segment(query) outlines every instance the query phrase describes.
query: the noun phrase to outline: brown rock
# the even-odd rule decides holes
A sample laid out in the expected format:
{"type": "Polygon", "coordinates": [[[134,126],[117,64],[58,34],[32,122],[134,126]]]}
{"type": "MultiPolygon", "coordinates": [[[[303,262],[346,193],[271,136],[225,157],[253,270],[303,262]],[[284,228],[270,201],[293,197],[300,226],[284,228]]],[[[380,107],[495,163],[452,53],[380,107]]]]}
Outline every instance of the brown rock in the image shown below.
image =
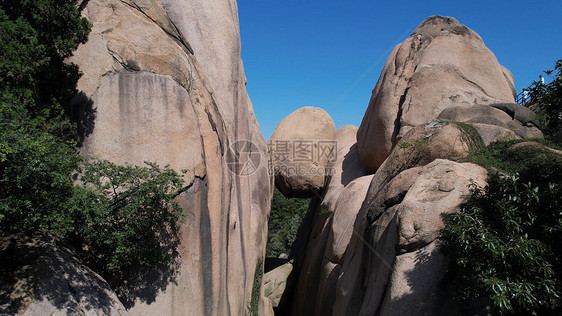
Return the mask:
{"type": "Polygon", "coordinates": [[[366,172],[360,163],[356,148],[356,134],[357,128],[353,126],[344,126],[338,130],[336,134],[337,154],[336,159],[328,165],[332,175],[327,179],[327,185],[324,189],[324,197],[314,199],[310,212],[314,214],[310,225],[309,238],[306,248],[303,253],[303,264],[299,267],[300,277],[294,294],[293,313],[308,314],[314,313],[318,315],[330,314],[331,306],[336,293],[336,288],[342,257],[353,231],[353,225],[372,176],[364,176],[366,172]]]}
{"type": "Polygon", "coordinates": [[[479,36],[453,18],[434,16],[422,22],[409,38],[395,48],[387,60],[379,80],[376,85],[368,107],[358,132],[358,146],[362,162],[369,171],[374,172],[388,156],[396,143],[406,133],[408,128],[434,120],[443,110],[450,107],[503,102],[514,102],[511,78],[497,61],[494,55],[488,50],[479,36]]]}
{"type": "Polygon", "coordinates": [[[428,245],[413,252],[410,252],[397,256],[393,266],[393,271],[384,300],[383,304],[380,311],[380,315],[394,316],[441,315],[454,314],[454,310],[443,308],[445,306],[451,304],[447,290],[441,283],[447,271],[448,265],[448,259],[438,251],[438,241],[434,241],[428,245]]]}
{"type": "Polygon", "coordinates": [[[326,174],[331,172],[327,168],[329,162],[335,160],[335,156],[330,154],[330,148],[334,148],[335,132],[335,126],[330,116],[323,109],[312,107],[305,107],[297,110],[282,120],[277,126],[273,134],[268,142],[271,152],[275,177],[275,182],[277,187],[285,197],[311,197],[319,192],[324,187],[326,174]]]}
{"type": "Polygon", "coordinates": [[[293,270],[293,266],[291,262],[288,262],[264,274],[263,281],[263,288],[264,294],[271,302],[273,307],[278,307],[280,304],[285,292],[288,281],[290,275],[293,270]]]}
{"type": "Polygon", "coordinates": [[[374,175],[368,175],[356,179],[347,185],[341,193],[336,206],[334,210],[326,250],[324,257],[334,263],[343,264],[343,256],[353,234],[353,226],[367,192],[372,179],[374,175]]]}
{"type": "Polygon", "coordinates": [[[477,131],[482,138],[483,141],[486,146],[493,142],[501,140],[511,140],[518,139],[521,138],[511,130],[506,127],[502,127],[497,125],[484,124],[476,123],[470,123],[477,131]]]}

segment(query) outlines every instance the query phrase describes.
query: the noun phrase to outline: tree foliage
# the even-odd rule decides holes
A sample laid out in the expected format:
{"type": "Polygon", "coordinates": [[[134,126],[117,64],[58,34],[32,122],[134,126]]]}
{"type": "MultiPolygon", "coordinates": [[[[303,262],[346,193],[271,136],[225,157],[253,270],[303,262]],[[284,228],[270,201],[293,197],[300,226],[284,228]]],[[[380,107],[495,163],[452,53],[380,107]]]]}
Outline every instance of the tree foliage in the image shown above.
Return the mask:
{"type": "Polygon", "coordinates": [[[167,166],[162,168],[155,164],[146,162],[146,166],[119,166],[106,161],[83,162],[77,151],[77,128],[71,119],[73,115],[69,100],[77,93],[76,84],[80,75],[78,66],[64,62],[79,45],[87,40],[91,24],[80,16],[75,1],[61,0],[0,0],[0,235],[43,233],[70,247],[93,269],[108,279],[125,278],[127,270],[134,266],[153,266],[167,261],[174,245],[178,222],[182,216],[174,198],[182,188],[183,183],[180,175],[167,166]],[[78,178],[83,185],[75,185],[78,178]]]}
{"type": "Polygon", "coordinates": [[[547,84],[543,84],[540,82],[534,82],[531,86],[527,88],[531,93],[530,95],[532,100],[529,104],[532,109],[536,111],[542,124],[541,128],[547,137],[560,142],[560,139],[562,131],[562,59],[556,61],[554,69],[543,72],[548,76],[552,78],[551,82],[547,84]]]}
{"type": "Polygon", "coordinates": [[[511,315],[559,315],[562,311],[561,297],[562,293],[562,156],[543,147],[529,146],[513,147],[516,141],[492,144],[483,154],[490,170],[494,170],[485,189],[472,185],[474,195],[460,211],[452,215],[441,235],[445,252],[449,254],[456,268],[454,282],[458,297],[464,304],[484,297],[498,314],[511,315]]]}
{"type": "Polygon", "coordinates": [[[2,0],[0,5],[0,184],[2,189],[0,193],[0,227],[3,233],[24,230],[48,228],[54,219],[53,210],[61,207],[72,194],[72,172],[77,168],[80,158],[76,152],[76,145],[72,137],[75,129],[71,123],[69,110],[66,106],[71,97],[76,93],[76,83],[79,75],[77,66],[64,64],[63,60],[88,38],[89,23],[82,18],[72,2],[63,0],[17,1],[2,0]]]}
{"type": "Polygon", "coordinates": [[[90,29],[90,24],[85,18],[81,18],[73,0],[1,0],[0,6],[0,89],[2,101],[8,101],[19,106],[21,120],[31,120],[44,130],[60,137],[70,138],[74,130],[70,122],[71,110],[68,105],[70,99],[76,92],[76,83],[80,75],[77,65],[64,62],[80,44],[86,42],[90,29]]]}
{"type": "Polygon", "coordinates": [[[120,166],[107,161],[95,161],[85,165],[84,174],[80,179],[86,186],[75,186],[68,208],[53,227],[53,230],[75,248],[88,265],[103,275],[110,275],[114,277],[126,277],[126,272],[133,266],[153,266],[167,262],[175,246],[177,226],[183,218],[182,210],[174,200],[183,188],[183,181],[178,173],[166,166],[162,169],[155,163],[145,162],[146,166],[120,166]]]}
{"type": "Polygon", "coordinates": [[[266,257],[278,257],[281,253],[289,254],[292,245],[296,238],[297,231],[307,211],[309,200],[297,198],[289,199],[285,198],[277,189],[275,189],[271,207],[268,230],[268,241],[266,249],[266,257]]]}

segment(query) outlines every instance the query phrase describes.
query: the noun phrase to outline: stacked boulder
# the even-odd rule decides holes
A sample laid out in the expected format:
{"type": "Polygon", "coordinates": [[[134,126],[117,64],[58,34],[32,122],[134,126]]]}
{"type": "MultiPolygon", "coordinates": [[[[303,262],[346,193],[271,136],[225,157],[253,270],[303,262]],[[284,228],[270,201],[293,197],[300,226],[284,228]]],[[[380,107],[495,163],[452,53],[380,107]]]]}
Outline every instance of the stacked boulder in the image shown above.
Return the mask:
{"type": "Polygon", "coordinates": [[[293,315],[401,315],[454,314],[455,310],[445,278],[448,270],[448,259],[439,252],[439,233],[448,217],[471,197],[470,183],[485,187],[488,172],[480,166],[463,161],[471,151],[499,139],[542,137],[532,112],[514,103],[515,90],[511,73],[501,65],[476,33],[450,17],[433,16],[421,23],[411,36],[393,50],[382,71],[359,129],[346,126],[336,132],[338,156],[330,166],[335,172],[313,198],[293,250],[296,283],[290,308],[293,315]]]}

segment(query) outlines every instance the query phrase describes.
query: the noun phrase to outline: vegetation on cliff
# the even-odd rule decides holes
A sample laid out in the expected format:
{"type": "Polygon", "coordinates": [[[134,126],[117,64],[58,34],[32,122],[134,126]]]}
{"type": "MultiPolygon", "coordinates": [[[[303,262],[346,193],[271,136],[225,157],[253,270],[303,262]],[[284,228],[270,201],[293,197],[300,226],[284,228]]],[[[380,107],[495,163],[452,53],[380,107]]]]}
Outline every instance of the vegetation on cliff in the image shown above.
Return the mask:
{"type": "Polygon", "coordinates": [[[283,196],[278,189],[275,189],[272,202],[268,230],[268,240],[266,248],[266,257],[278,257],[281,253],[289,254],[293,243],[296,239],[297,231],[307,211],[309,199],[295,198],[288,199],[283,196]]]}
{"type": "Polygon", "coordinates": [[[81,17],[74,1],[60,0],[21,0],[0,2],[0,235],[26,234],[41,232],[72,248],[90,267],[110,280],[126,277],[125,272],[133,265],[147,266],[164,262],[169,259],[174,234],[181,212],[173,199],[182,188],[183,183],[179,174],[167,167],[162,168],[149,162],[146,167],[117,166],[105,161],[84,163],[78,154],[77,125],[72,119],[75,115],[70,100],[76,93],[76,83],[80,76],[78,66],[64,62],[79,45],[87,40],[90,29],[89,21],[81,17]],[[77,186],[73,183],[78,177],[85,186],[77,186]]]}
{"type": "Polygon", "coordinates": [[[486,188],[472,186],[474,195],[460,211],[452,215],[441,235],[445,252],[449,254],[455,267],[454,284],[458,299],[464,303],[484,299],[493,307],[496,313],[506,315],[558,315],[562,310],[560,299],[562,289],[562,155],[536,142],[507,141],[494,143],[487,148],[483,148],[474,154],[472,160],[488,168],[491,174],[486,188]]]}
{"type": "Polygon", "coordinates": [[[551,76],[552,80],[549,84],[544,84],[540,82],[535,82],[526,90],[530,91],[530,101],[526,104],[538,114],[538,118],[542,126],[540,126],[546,137],[551,139],[559,143],[562,142],[562,59],[555,61],[554,69],[545,71],[546,76],[551,76]]]}

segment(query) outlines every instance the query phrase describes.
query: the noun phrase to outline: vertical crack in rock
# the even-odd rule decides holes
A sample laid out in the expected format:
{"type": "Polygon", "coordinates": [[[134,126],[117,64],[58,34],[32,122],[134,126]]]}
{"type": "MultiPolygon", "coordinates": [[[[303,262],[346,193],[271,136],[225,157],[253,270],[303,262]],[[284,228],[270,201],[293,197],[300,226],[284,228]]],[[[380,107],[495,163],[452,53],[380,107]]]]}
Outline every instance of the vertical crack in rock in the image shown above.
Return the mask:
{"type": "Polygon", "coordinates": [[[132,3],[126,0],[118,0],[126,5],[138,11],[155,24],[159,26],[163,31],[175,41],[179,43],[185,51],[194,56],[194,52],[190,44],[181,36],[177,27],[169,17],[167,10],[161,7],[166,13],[167,22],[173,27],[173,30],[168,30],[164,24],[160,21],[156,20],[149,15],[140,7],[136,4],[134,0],[132,0],[132,3]]]}
{"type": "Polygon", "coordinates": [[[211,233],[212,231],[206,193],[203,197],[201,204],[200,231],[200,242],[199,244],[201,256],[201,268],[203,279],[203,283],[205,315],[209,316],[213,315],[213,304],[214,300],[213,289],[213,266],[212,239],[211,233]]]}

